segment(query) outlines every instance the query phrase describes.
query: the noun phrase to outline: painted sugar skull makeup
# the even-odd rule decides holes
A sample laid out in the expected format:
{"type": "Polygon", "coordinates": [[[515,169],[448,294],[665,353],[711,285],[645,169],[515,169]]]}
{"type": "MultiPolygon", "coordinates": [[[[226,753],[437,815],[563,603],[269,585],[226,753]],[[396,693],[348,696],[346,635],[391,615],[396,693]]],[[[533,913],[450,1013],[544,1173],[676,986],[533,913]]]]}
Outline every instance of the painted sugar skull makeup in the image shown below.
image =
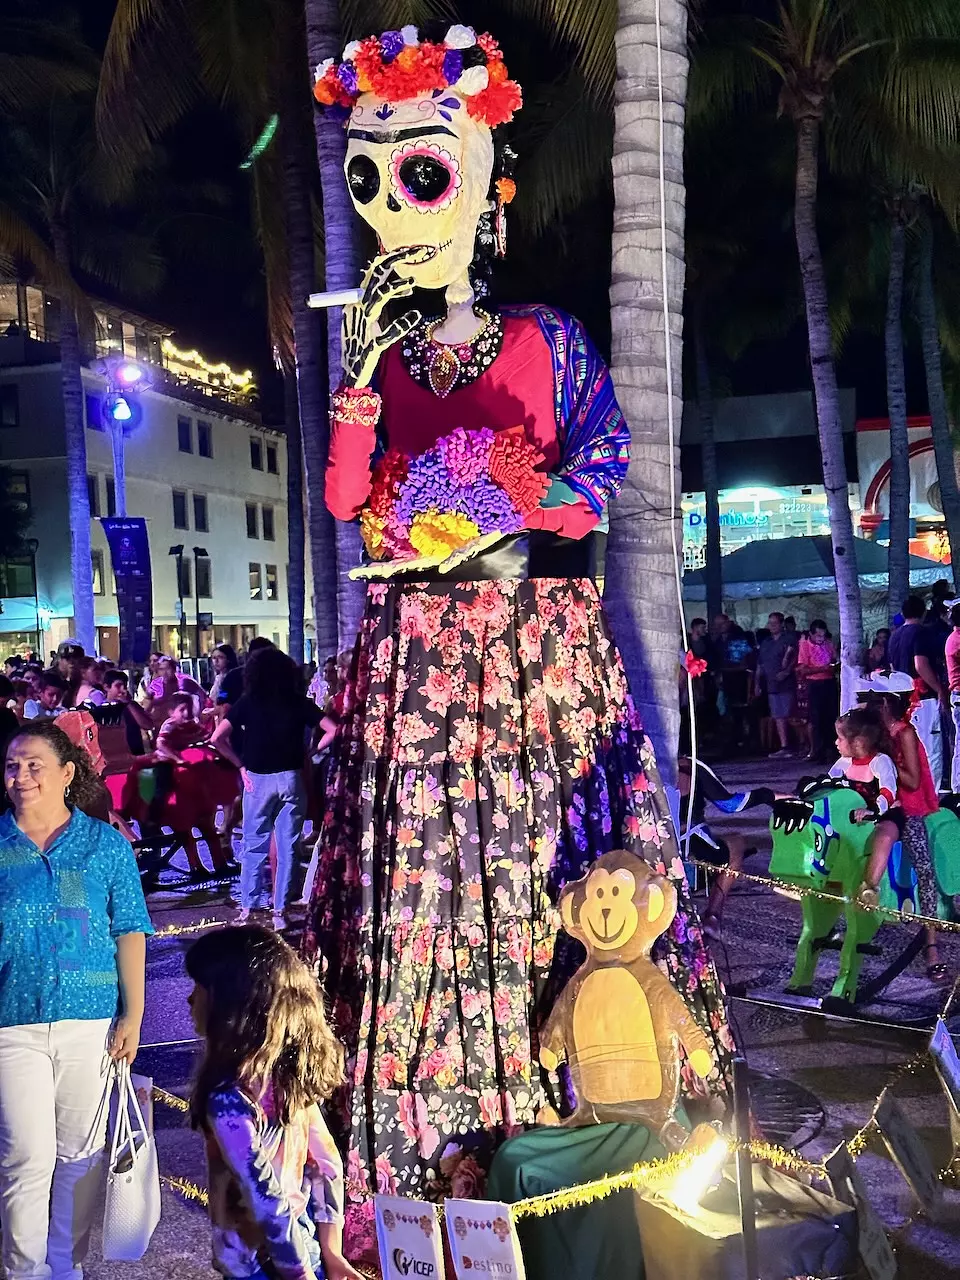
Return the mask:
{"type": "Polygon", "coordinates": [[[431,260],[404,268],[417,286],[444,289],[466,278],[473,256],[479,219],[490,206],[489,194],[494,155],[490,128],[469,116],[462,100],[453,91],[425,95],[394,104],[370,94],[360,95],[349,120],[345,175],[357,211],[376,232],[384,252],[423,244],[438,250],[431,260]]]}

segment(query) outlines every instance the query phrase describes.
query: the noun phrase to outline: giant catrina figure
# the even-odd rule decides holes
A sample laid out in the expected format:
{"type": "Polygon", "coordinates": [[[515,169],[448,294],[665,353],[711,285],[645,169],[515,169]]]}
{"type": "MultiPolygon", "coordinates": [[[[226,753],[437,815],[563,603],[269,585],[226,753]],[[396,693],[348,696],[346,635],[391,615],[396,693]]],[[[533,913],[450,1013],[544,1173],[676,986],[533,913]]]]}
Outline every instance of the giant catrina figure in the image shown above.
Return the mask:
{"type": "Polygon", "coordinates": [[[496,309],[486,302],[485,267],[504,246],[504,209],[513,194],[509,153],[497,135],[522,102],[494,39],[457,25],[430,41],[410,27],[348,45],[342,63],[320,66],[314,93],[324,109],[342,112],[347,130],[346,180],[358,212],[380,238],[361,301],[344,314],[344,380],[334,398],[326,499],[338,520],[360,520],[369,556],[367,599],[339,734],[306,945],[320,960],[338,1029],[348,1043],[348,1078],[339,1118],[348,1151],[348,1194],[354,1201],[377,1191],[430,1196],[477,1193],[497,1141],[535,1120],[553,1082],[538,1067],[538,1030],[560,985],[579,962],[568,939],[557,947],[559,890],[607,850],[626,847],[675,879],[680,900],[676,919],[654,954],[708,1035],[714,1066],[705,1082],[683,1062],[686,1097],[722,1094],[731,1047],[718,982],[682,879],[671,822],[650,745],[639,723],[592,575],[608,502],[617,497],[628,465],[628,433],[606,368],[578,321],[545,305],[496,309]],[[385,306],[414,289],[434,291],[435,315],[409,312],[381,325],[385,306]]]}

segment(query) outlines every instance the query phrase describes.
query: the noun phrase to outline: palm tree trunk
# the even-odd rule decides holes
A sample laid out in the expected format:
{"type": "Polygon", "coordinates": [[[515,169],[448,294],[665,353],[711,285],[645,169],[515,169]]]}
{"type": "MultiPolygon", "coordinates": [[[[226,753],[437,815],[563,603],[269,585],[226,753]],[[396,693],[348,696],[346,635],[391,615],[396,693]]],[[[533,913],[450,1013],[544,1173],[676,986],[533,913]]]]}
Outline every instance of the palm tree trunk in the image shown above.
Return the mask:
{"type": "MultiPolygon", "coordinates": [[[[322,325],[319,316],[305,304],[308,296],[315,289],[316,271],[313,216],[310,187],[308,122],[295,78],[289,77],[290,91],[283,94],[279,142],[282,150],[283,198],[296,366],[296,382],[299,423],[297,443],[302,446],[308,484],[308,513],[311,555],[312,612],[315,620],[318,653],[323,656],[337,651],[337,575],[334,522],[324,500],[329,429],[328,398],[322,325]]],[[[299,563],[300,583],[304,576],[303,544],[301,540],[299,563]]],[[[297,472],[302,494],[302,474],[298,455],[297,472]]],[[[294,481],[292,471],[288,489],[292,496],[294,481]]],[[[300,649],[294,651],[302,662],[302,634],[300,649]]],[[[302,538],[302,496],[299,534],[302,538]]],[[[288,466],[293,447],[288,447],[288,466]]],[[[291,555],[293,531],[291,520],[291,555]]]]}
{"type": "Polygon", "coordinates": [[[287,457],[288,580],[288,645],[290,654],[298,664],[304,661],[305,566],[305,550],[306,534],[304,518],[302,445],[298,396],[297,374],[295,369],[285,369],[283,375],[287,457]]]}
{"type": "Polygon", "coordinates": [[[841,633],[841,705],[845,710],[855,703],[856,674],[862,663],[863,641],[862,609],[848,492],[839,397],[834,359],[825,275],[816,222],[819,139],[819,120],[805,115],[797,120],[797,151],[795,202],[795,230],[802,278],[820,446],[834,560],[841,633]]]}
{"type": "MultiPolygon", "coordinates": [[[[359,280],[359,260],[354,235],[355,216],[343,173],[346,144],[346,134],[342,124],[325,113],[314,110],[314,127],[320,175],[325,245],[325,289],[332,290],[355,287],[359,280]]],[[[362,583],[350,581],[348,571],[361,562],[361,543],[359,525],[337,521],[335,525],[338,580],[338,611],[340,648],[351,646],[355,638],[364,606],[365,592],[362,583]]],[[[337,0],[306,0],[307,55],[312,79],[313,69],[326,58],[339,56],[341,51],[340,16],[337,0]]],[[[334,391],[341,378],[341,308],[326,310],[329,391],[334,391]]],[[[305,446],[308,450],[308,477],[310,473],[309,449],[314,447],[305,432],[305,446]]]]}
{"type": "MultiPolygon", "coordinates": [[[[71,536],[71,572],[75,636],[89,655],[96,651],[96,636],[92,573],[89,493],[88,489],[80,335],[76,312],[65,297],[61,305],[60,338],[61,383],[64,420],[66,464],[71,536]]],[[[66,277],[72,272],[67,230],[61,224],[51,223],[51,233],[57,262],[66,277]]]]}
{"type": "Polygon", "coordinates": [[[701,303],[696,301],[694,307],[694,338],[698,411],[701,433],[701,455],[705,502],[706,546],[705,574],[706,592],[706,614],[709,621],[722,612],[722,571],[719,496],[715,428],[715,409],[701,303]]]}
{"type": "Polygon", "coordinates": [[[611,527],[606,563],[605,597],[639,710],[667,781],[675,778],[679,726],[678,657],[682,624],[676,578],[679,555],[679,442],[682,404],[682,310],[684,275],[684,230],[683,131],[688,69],[686,4],[681,0],[661,0],[664,87],[664,129],[665,223],[661,229],[657,178],[659,147],[657,52],[651,29],[654,18],[653,0],[620,0],[616,48],[618,66],[613,167],[615,200],[611,282],[612,370],[620,401],[631,429],[631,462],[623,492],[611,508],[611,527]],[[664,326],[663,251],[667,256],[666,283],[670,317],[669,337],[664,326]],[[672,366],[670,386],[666,378],[668,343],[672,366]],[[668,434],[668,411],[672,407],[674,436],[668,434]]]}
{"type": "Polygon", "coordinates": [[[891,614],[897,610],[909,593],[909,546],[910,500],[909,446],[902,315],[906,250],[906,229],[900,210],[895,209],[890,221],[890,250],[885,331],[885,356],[888,414],[890,425],[890,455],[888,583],[891,614]]]}
{"type": "Polygon", "coordinates": [[[932,433],[942,505],[951,552],[951,563],[955,577],[960,554],[960,490],[957,483],[956,468],[942,369],[938,319],[933,277],[933,223],[928,214],[923,220],[918,271],[918,309],[932,433]]]}

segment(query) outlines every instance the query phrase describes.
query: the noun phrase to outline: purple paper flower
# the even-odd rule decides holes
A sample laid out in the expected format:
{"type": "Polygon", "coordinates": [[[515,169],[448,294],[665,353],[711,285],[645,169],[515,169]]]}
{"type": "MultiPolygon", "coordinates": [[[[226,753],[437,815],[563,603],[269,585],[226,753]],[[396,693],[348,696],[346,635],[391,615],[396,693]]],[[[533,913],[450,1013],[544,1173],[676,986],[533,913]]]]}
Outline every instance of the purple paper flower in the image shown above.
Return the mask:
{"type": "Polygon", "coordinates": [[[384,63],[388,64],[393,61],[404,48],[404,39],[401,31],[387,31],[380,36],[380,45],[384,63]]]}
{"type": "Polygon", "coordinates": [[[507,533],[519,530],[523,525],[520,515],[505,492],[488,479],[481,479],[464,492],[467,496],[467,509],[462,512],[478,525],[481,533],[502,532],[507,533]]]}
{"type": "Polygon", "coordinates": [[[438,511],[451,511],[455,509],[454,505],[456,490],[444,465],[439,448],[434,447],[411,461],[407,479],[399,489],[396,508],[397,518],[408,526],[415,514],[434,509],[438,511]]]}
{"type": "Polygon", "coordinates": [[[346,93],[352,95],[357,92],[358,84],[357,72],[353,64],[349,60],[339,64],[337,71],[338,78],[346,93]]]}
{"type": "Polygon", "coordinates": [[[443,73],[448,85],[452,86],[460,79],[463,73],[463,53],[458,49],[449,49],[445,54],[443,62],[443,73]]]}
{"type": "Polygon", "coordinates": [[[487,472],[491,447],[494,439],[494,432],[487,428],[469,431],[459,428],[438,442],[438,446],[444,464],[454,484],[461,487],[473,484],[487,472]]]}

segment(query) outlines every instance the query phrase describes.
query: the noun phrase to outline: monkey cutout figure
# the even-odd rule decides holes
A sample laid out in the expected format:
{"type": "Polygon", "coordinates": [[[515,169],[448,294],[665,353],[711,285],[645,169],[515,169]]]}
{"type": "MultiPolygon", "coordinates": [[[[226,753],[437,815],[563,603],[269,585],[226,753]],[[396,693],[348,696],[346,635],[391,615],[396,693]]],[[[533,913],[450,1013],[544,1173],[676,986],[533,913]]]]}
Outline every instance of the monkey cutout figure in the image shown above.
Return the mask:
{"type": "Polygon", "coordinates": [[[675,887],[633,852],[615,851],[603,855],[584,878],[567,886],[560,899],[563,927],[587,948],[587,958],[561,994],[542,1031],[540,1061],[550,1071],[562,1060],[568,1061],[578,1100],[577,1110],[562,1123],[572,1126],[609,1122],[644,1123],[670,1150],[683,1145],[690,1135],[674,1118],[680,1084],[680,1044],[686,1051],[695,1072],[704,1079],[714,1064],[708,1041],[679,993],[649,956],[652,944],[671,924],[678,908],[675,887]]]}

